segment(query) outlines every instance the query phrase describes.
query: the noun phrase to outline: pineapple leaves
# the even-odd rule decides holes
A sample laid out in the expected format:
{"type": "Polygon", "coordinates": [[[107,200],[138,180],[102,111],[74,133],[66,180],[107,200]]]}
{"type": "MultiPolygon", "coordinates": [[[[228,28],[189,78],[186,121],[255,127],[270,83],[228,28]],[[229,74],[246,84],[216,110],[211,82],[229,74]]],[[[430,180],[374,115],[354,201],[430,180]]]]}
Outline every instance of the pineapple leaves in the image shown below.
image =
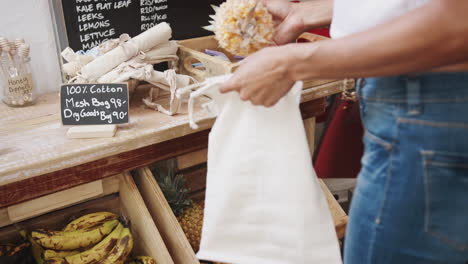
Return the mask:
{"type": "Polygon", "coordinates": [[[188,196],[189,190],[185,186],[185,177],[181,174],[177,174],[177,165],[175,159],[172,159],[167,161],[158,163],[154,165],[151,169],[164,195],[175,215],[178,216],[182,214],[186,209],[192,206],[193,202],[188,196]]]}

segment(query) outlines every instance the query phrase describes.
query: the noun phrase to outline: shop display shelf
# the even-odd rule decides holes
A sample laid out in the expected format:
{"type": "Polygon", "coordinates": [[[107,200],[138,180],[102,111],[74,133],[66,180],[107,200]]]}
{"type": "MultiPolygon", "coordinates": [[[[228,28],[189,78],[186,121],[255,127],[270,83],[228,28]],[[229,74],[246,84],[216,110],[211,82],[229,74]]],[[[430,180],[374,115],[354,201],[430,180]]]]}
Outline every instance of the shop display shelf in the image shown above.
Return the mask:
{"type": "MultiPolygon", "coordinates": [[[[190,197],[195,201],[204,200],[204,195],[206,184],[206,172],[207,174],[206,166],[202,166],[207,163],[207,149],[203,149],[198,151],[179,156],[176,158],[177,162],[177,167],[184,176],[185,178],[187,188],[191,190],[190,197]]],[[[330,190],[322,179],[319,179],[320,186],[325,196],[334,221],[336,232],[339,239],[344,238],[348,217],[346,213],[335,198],[330,190]]],[[[152,173],[148,168],[147,173],[152,173]]]]}
{"type": "Polygon", "coordinates": [[[0,226],[0,238],[2,243],[18,242],[21,238],[18,232],[19,229],[33,230],[42,228],[58,230],[66,225],[72,219],[89,213],[107,211],[119,214],[129,222],[130,229],[134,238],[134,254],[150,256],[157,260],[157,263],[166,264],[175,264],[158,230],[132,177],[129,173],[124,173],[48,195],[8,207],[0,210],[0,226]]]}
{"type": "MultiPolygon", "coordinates": [[[[170,207],[155,178],[149,167],[144,167],[137,170],[134,175],[134,179],[145,202],[171,254],[175,264],[196,263],[200,263],[189,243],[176,217],[170,207]]],[[[207,161],[203,157],[207,150],[201,150],[177,158],[178,162],[178,166],[185,178],[186,186],[190,191],[190,198],[196,202],[204,201],[206,182],[206,167],[202,165],[207,161]]],[[[321,179],[320,185],[325,195],[333,217],[338,238],[343,239],[348,217],[321,179]]]]}

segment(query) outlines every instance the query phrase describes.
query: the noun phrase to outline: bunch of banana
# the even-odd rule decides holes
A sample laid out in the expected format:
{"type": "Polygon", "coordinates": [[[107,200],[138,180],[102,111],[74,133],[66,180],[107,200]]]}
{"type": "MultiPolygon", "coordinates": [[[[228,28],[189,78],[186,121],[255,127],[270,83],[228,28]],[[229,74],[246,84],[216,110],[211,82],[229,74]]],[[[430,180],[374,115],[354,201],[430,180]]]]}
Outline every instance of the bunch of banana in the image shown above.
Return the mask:
{"type": "Polygon", "coordinates": [[[129,229],[124,227],[120,222],[117,227],[107,236],[100,242],[91,248],[78,254],[60,258],[55,258],[47,259],[43,264],[70,264],[107,263],[123,263],[131,252],[133,245],[133,241],[129,229]]]}
{"type": "Polygon", "coordinates": [[[115,220],[119,218],[119,215],[109,212],[96,212],[98,213],[93,213],[85,215],[74,220],[64,227],[63,231],[70,231],[81,230],[94,227],[99,224],[105,222],[112,220],[115,220]]]}
{"type": "Polygon", "coordinates": [[[70,231],[61,231],[39,230],[31,232],[31,237],[40,245],[45,248],[57,250],[74,250],[87,247],[97,243],[103,239],[107,235],[118,225],[119,221],[117,220],[110,220],[91,227],[87,227],[83,229],[70,231]]]}
{"type": "Polygon", "coordinates": [[[133,239],[129,228],[124,226],[119,220],[119,216],[115,214],[107,212],[99,212],[86,215],[76,219],[68,224],[60,231],[38,230],[31,232],[30,237],[31,243],[35,243],[36,247],[33,246],[33,253],[38,264],[97,264],[123,264],[127,259],[133,248],[133,239]],[[36,255],[40,255],[39,259],[36,255]],[[34,248],[37,248],[35,253],[34,248]]]}
{"type": "Polygon", "coordinates": [[[125,263],[127,264],[157,264],[157,263],[152,257],[146,256],[137,256],[139,257],[135,257],[135,258],[128,262],[125,263]]]}

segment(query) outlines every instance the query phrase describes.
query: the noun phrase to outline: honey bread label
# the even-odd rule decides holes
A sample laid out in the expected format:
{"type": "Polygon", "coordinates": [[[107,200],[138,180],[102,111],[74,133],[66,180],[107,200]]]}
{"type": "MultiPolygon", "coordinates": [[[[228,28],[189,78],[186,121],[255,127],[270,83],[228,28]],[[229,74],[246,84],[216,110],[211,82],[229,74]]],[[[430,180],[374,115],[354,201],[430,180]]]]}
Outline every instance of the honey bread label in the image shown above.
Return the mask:
{"type": "Polygon", "coordinates": [[[12,78],[8,78],[7,84],[8,86],[7,88],[10,95],[21,96],[26,95],[32,93],[33,89],[32,74],[24,74],[26,75],[22,75],[12,78]]]}

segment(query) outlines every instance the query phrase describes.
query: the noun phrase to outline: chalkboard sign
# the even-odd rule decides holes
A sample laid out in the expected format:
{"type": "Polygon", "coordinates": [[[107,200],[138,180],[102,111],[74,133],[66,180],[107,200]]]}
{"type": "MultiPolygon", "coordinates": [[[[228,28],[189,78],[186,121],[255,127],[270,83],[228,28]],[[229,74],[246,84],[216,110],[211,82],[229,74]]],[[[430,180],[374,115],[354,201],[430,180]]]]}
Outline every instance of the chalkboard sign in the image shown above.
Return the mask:
{"type": "Polygon", "coordinates": [[[120,34],[127,33],[133,37],[161,22],[169,22],[173,30],[173,39],[179,40],[184,39],[209,35],[213,34],[200,27],[207,25],[209,20],[209,15],[214,13],[211,7],[212,4],[217,5],[221,4],[224,0],[61,0],[62,11],[68,40],[68,45],[75,50],[86,50],[96,46],[108,39],[117,38],[120,34]]]}
{"type": "Polygon", "coordinates": [[[67,84],[61,86],[61,115],[63,125],[89,125],[112,124],[119,124],[128,123],[128,110],[129,106],[128,91],[128,85],[123,83],[114,83],[110,84],[67,84]]]}

